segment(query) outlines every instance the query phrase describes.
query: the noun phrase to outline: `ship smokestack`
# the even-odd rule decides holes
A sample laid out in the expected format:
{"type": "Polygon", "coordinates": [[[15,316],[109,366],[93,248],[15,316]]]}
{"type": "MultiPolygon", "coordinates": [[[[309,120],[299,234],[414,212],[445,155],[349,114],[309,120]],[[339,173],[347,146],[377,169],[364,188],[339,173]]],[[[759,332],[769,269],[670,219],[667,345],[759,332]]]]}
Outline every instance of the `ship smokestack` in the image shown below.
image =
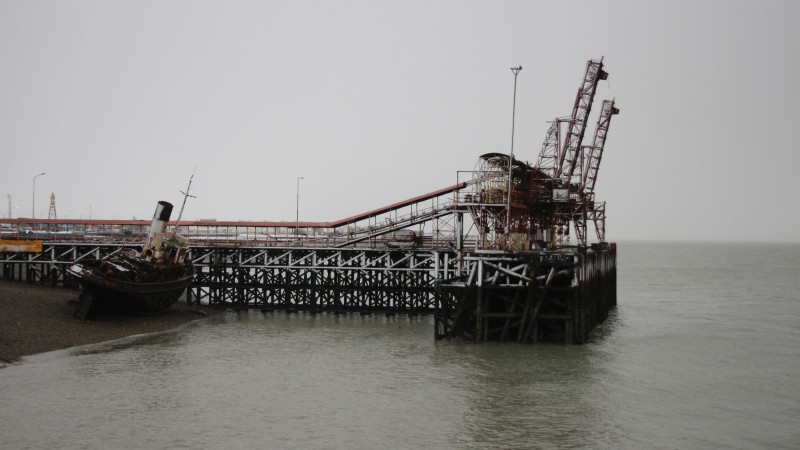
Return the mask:
{"type": "Polygon", "coordinates": [[[146,243],[142,250],[141,256],[150,259],[159,259],[165,231],[173,208],[171,203],[164,201],[159,201],[155,211],[146,243]]]}

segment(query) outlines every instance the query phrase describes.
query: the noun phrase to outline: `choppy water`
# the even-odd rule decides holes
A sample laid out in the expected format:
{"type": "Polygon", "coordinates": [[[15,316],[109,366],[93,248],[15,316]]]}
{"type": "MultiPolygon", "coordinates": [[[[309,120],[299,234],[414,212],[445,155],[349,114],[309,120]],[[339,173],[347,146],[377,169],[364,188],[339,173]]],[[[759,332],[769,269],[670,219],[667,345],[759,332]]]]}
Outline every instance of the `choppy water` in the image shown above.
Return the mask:
{"type": "Polygon", "coordinates": [[[0,369],[0,448],[587,448],[800,448],[800,245],[621,243],[619,249],[618,307],[587,346],[476,345],[458,342],[434,342],[432,318],[316,315],[272,313],[227,313],[218,319],[195,323],[178,331],[32,357],[23,364],[0,369]]]}

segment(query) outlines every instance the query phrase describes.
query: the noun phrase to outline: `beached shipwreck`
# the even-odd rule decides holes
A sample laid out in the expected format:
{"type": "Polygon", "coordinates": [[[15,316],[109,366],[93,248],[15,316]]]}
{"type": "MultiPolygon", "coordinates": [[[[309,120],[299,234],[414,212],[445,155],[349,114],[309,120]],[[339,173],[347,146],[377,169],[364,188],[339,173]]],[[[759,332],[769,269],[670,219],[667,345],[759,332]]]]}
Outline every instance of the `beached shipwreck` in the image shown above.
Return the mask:
{"type": "Polygon", "coordinates": [[[194,268],[190,260],[185,259],[188,248],[188,239],[174,231],[168,231],[167,226],[173,207],[169,202],[160,201],[157,206],[147,238],[141,251],[129,250],[121,252],[112,258],[83,261],[77,262],[68,268],[67,272],[79,281],[82,289],[75,315],[84,319],[87,315],[119,313],[148,315],[162,313],[175,303],[192,280],[194,273],[194,268]]]}

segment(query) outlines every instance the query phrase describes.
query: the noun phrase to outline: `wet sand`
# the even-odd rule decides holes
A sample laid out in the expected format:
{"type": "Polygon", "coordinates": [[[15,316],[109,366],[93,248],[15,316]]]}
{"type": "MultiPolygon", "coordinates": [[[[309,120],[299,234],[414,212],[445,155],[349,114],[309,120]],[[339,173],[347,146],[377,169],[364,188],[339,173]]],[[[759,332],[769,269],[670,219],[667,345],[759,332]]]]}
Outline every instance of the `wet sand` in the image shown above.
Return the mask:
{"type": "Polygon", "coordinates": [[[222,311],[202,306],[188,305],[182,300],[165,313],[154,316],[113,316],[91,317],[86,320],[75,318],[72,313],[79,294],[79,290],[57,287],[50,287],[17,282],[0,281],[0,367],[24,356],[76,346],[98,343],[134,335],[166,331],[197,319],[221,313],[222,311]]]}

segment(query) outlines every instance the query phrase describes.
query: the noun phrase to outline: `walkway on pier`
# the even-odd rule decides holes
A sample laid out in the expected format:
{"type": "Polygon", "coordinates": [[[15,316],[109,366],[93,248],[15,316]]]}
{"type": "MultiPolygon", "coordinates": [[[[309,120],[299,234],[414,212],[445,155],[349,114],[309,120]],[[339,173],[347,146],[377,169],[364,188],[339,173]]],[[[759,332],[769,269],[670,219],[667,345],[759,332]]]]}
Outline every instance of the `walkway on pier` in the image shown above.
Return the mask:
{"type": "MultiPolygon", "coordinates": [[[[342,248],[355,245],[403,229],[439,219],[454,213],[454,202],[447,196],[466,187],[468,183],[463,182],[335,221],[325,222],[264,221],[181,221],[179,232],[196,244],[213,243],[228,245],[256,245],[342,248]]],[[[146,220],[21,219],[0,219],[0,223],[11,225],[12,231],[3,231],[0,239],[31,239],[74,242],[79,241],[132,243],[139,243],[143,241],[151,222],[146,220]]]]}

